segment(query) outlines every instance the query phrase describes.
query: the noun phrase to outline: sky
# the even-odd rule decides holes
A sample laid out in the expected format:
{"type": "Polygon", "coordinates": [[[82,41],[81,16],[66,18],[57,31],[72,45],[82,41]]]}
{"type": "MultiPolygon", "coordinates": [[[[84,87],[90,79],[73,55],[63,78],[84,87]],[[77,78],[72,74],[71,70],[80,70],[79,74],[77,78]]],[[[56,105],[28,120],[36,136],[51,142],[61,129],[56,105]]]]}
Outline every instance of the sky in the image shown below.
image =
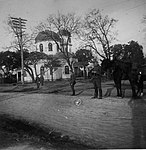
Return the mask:
{"type": "Polygon", "coordinates": [[[117,39],[115,43],[113,44],[125,44],[132,40],[136,41],[141,45],[144,47],[143,51],[146,55],[146,29],[144,33],[144,28],[146,28],[146,24],[142,23],[142,20],[145,15],[146,17],[146,0],[0,0],[0,51],[4,51],[3,47],[10,46],[10,43],[13,39],[12,35],[8,32],[7,27],[5,23],[8,17],[10,16],[19,18],[19,17],[23,18],[27,20],[26,27],[26,32],[29,32],[31,28],[32,29],[40,22],[46,19],[49,15],[50,14],[60,12],[65,13],[70,12],[74,12],[78,14],[79,15],[84,15],[92,9],[96,8],[100,10],[103,14],[107,15],[112,18],[116,19],[118,21],[115,26],[115,30],[119,31],[118,32],[117,39]]]}

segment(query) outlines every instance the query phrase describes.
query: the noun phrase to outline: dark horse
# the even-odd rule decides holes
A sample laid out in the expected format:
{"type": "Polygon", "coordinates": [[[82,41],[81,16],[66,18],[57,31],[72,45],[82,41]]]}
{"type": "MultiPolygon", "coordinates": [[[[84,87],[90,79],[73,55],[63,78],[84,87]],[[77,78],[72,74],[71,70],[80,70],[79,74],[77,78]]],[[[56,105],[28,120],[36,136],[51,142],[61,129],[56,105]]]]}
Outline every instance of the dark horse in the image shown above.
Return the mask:
{"type": "Polygon", "coordinates": [[[102,70],[103,71],[108,71],[106,70],[111,69],[113,74],[113,80],[114,80],[117,91],[117,96],[122,97],[121,80],[126,79],[128,79],[130,83],[132,90],[132,97],[135,98],[137,97],[136,89],[137,81],[137,71],[133,69],[132,68],[132,63],[128,62],[124,62],[116,59],[111,60],[107,59],[104,59],[101,64],[102,70]]]}

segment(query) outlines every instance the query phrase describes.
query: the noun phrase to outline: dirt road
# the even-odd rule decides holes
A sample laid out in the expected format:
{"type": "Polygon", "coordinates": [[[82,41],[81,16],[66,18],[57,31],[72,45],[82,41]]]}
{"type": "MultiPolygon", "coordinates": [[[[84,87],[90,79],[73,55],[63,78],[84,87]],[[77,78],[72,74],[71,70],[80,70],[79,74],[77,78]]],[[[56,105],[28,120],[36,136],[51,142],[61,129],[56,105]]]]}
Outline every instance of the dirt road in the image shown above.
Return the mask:
{"type": "Polygon", "coordinates": [[[145,119],[146,121],[145,113],[146,115],[146,105],[144,100],[141,100],[129,102],[129,98],[120,99],[120,98],[109,97],[101,99],[92,99],[88,96],[75,96],[75,97],[59,95],[47,94],[37,94],[11,93],[11,95],[7,93],[0,93],[1,100],[0,105],[0,114],[8,114],[18,119],[22,119],[39,124],[44,127],[58,131],[63,135],[69,136],[70,140],[77,140],[84,144],[93,148],[134,148],[135,145],[138,149],[139,147],[146,148],[146,144],[144,140],[139,138],[143,137],[142,133],[144,132],[146,128],[141,132],[142,128],[141,126],[145,126],[146,124],[145,119]],[[139,141],[141,142],[136,142],[133,146],[133,140],[139,141]],[[77,105],[76,100],[78,103],[77,105]]]}

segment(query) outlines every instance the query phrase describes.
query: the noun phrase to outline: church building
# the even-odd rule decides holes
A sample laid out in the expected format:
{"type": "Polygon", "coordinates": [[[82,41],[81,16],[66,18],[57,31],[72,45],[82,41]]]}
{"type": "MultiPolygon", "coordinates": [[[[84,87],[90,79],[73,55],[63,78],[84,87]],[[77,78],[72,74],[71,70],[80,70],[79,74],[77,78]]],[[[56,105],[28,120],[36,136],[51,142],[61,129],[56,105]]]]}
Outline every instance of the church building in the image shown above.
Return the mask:
{"type": "MultiPolygon", "coordinates": [[[[63,46],[68,46],[67,50],[69,51],[69,54],[71,54],[71,45],[72,47],[71,41],[71,37],[70,33],[66,30],[62,30],[58,33],[53,32],[55,31],[44,30],[46,31],[39,32],[35,39],[36,49],[36,51],[46,53],[44,54],[55,56],[53,55],[57,55],[60,56],[59,60],[61,61],[61,65],[60,67],[56,67],[53,71],[53,73],[52,75],[51,72],[49,68],[45,68],[45,60],[40,60],[38,64],[37,65],[37,70],[36,70],[38,75],[42,74],[43,71],[43,75],[44,79],[45,80],[51,81],[52,80],[52,76],[53,74],[53,80],[61,79],[66,79],[70,77],[70,70],[68,65],[66,61],[66,60],[61,57],[62,55],[60,51],[60,47],[63,48],[63,46]],[[61,34],[61,38],[60,39],[60,35],[59,37],[60,33],[61,34]]],[[[30,76],[27,72],[25,72],[24,79],[25,82],[31,82],[32,80],[30,76]]],[[[21,80],[20,79],[21,76],[19,72],[18,71],[17,79],[21,80]]],[[[34,67],[30,65],[31,69],[32,67],[33,72],[35,72],[34,67]]]]}

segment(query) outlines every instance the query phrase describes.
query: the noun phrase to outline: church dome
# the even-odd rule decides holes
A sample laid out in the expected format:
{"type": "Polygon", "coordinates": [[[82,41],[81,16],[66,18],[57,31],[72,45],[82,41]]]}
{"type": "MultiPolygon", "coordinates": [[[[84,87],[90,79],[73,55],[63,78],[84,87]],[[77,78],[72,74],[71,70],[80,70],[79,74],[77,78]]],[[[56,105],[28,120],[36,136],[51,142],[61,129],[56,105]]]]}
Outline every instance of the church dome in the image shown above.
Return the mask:
{"type": "Polygon", "coordinates": [[[35,39],[35,43],[39,42],[46,41],[54,40],[59,42],[60,40],[60,38],[58,34],[54,32],[49,30],[44,30],[46,31],[39,32],[35,39]]]}

